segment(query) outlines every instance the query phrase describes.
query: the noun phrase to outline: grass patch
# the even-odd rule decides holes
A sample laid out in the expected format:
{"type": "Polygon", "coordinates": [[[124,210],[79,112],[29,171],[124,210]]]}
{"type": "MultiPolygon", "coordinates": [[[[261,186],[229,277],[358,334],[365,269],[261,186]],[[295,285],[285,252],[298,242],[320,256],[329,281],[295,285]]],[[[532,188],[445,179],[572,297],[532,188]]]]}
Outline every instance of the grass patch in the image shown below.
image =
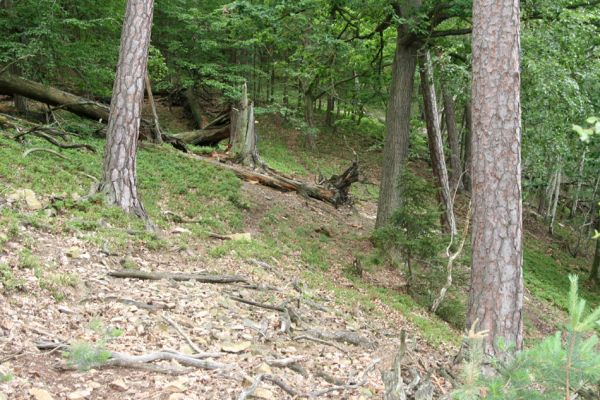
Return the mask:
{"type": "MultiPolygon", "coordinates": [[[[579,271],[586,271],[582,263],[588,260],[581,258],[575,259],[556,245],[548,245],[527,237],[524,252],[524,279],[527,289],[536,297],[546,301],[563,311],[568,311],[569,274],[579,271]]],[[[580,294],[588,303],[588,307],[592,308],[600,304],[600,293],[582,284],[579,290],[580,294]]]]}
{"type": "Polygon", "coordinates": [[[48,290],[53,298],[57,301],[62,301],[68,296],[68,288],[76,288],[80,281],[78,274],[68,273],[43,273],[40,278],[39,281],[40,288],[48,290]]]}
{"type": "MultiPolygon", "coordinates": [[[[73,232],[90,241],[102,245],[107,244],[114,250],[124,249],[129,245],[142,245],[154,249],[163,248],[166,243],[155,236],[146,234],[144,224],[135,217],[124,215],[120,209],[105,205],[102,196],[92,197],[84,201],[81,197],[89,192],[92,177],[99,179],[102,174],[102,157],[105,141],[93,138],[78,138],[77,142],[86,143],[96,149],[96,153],[67,149],[61,151],[69,160],[58,159],[50,153],[35,153],[25,158],[21,155],[28,147],[44,147],[49,145],[37,138],[29,137],[25,146],[0,133],[0,181],[2,185],[0,195],[7,195],[20,188],[30,188],[47,205],[47,198],[53,197],[52,205],[58,218],[49,217],[42,213],[19,213],[1,210],[0,223],[10,228],[0,238],[3,243],[19,235],[18,224],[24,224],[39,229],[51,229],[57,233],[62,231],[73,232]]],[[[234,174],[187,157],[168,146],[156,146],[143,143],[138,152],[138,187],[142,201],[152,221],[161,228],[169,227],[170,222],[163,212],[170,211],[182,217],[201,221],[188,227],[195,234],[201,234],[209,230],[215,232],[226,232],[239,229],[243,224],[243,212],[248,206],[240,192],[241,182],[234,174]]],[[[66,114],[67,126],[91,124],[66,114]]]]}
{"type": "Polygon", "coordinates": [[[0,282],[2,285],[4,291],[7,292],[24,289],[25,282],[23,279],[17,278],[12,270],[8,265],[4,264],[0,264],[0,282]]]}

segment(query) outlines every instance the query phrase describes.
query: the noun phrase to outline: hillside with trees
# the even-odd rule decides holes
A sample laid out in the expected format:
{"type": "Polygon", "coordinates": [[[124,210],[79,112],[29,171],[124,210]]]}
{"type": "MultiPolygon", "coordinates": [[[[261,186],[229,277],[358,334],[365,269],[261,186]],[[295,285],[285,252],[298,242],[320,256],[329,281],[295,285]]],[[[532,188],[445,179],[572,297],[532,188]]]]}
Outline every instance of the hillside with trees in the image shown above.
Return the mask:
{"type": "Polygon", "coordinates": [[[102,1],[0,0],[0,389],[0,399],[385,399],[596,399],[600,397],[600,13],[600,0],[400,0],[198,1],[110,0],[102,1]]]}

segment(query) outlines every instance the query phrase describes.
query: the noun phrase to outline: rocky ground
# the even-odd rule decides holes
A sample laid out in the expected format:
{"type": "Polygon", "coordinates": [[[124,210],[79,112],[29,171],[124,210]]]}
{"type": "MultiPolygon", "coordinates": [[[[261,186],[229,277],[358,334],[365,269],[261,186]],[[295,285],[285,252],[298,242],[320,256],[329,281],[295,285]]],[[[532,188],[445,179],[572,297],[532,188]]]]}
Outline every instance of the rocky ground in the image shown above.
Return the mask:
{"type": "MultiPolygon", "coordinates": [[[[401,331],[405,331],[407,351],[402,362],[404,381],[415,383],[414,388],[429,386],[434,393],[433,398],[440,398],[451,389],[450,376],[443,373],[456,350],[450,346],[431,347],[399,312],[373,298],[375,309],[364,310],[358,303],[353,306],[344,302],[324,285],[303,282],[304,263],[295,254],[259,262],[231,254],[218,258],[207,256],[210,248],[220,244],[220,239],[201,240],[188,234],[185,225],[174,224],[162,234],[166,237],[186,236],[187,246],[172,245],[154,251],[142,246],[118,253],[91,243],[84,232],[56,233],[43,227],[20,224],[18,233],[6,243],[0,253],[0,263],[9,266],[22,286],[20,291],[0,292],[0,372],[7,382],[0,383],[0,399],[240,399],[249,398],[276,399],[297,398],[372,399],[383,398],[382,372],[389,370],[400,346],[401,331]],[[234,283],[206,283],[168,279],[150,280],[114,277],[108,274],[121,270],[131,272],[182,273],[244,278],[234,283]],[[39,259],[40,266],[18,267],[25,247],[39,259]],[[156,353],[169,359],[142,363],[127,357],[156,353]],[[88,370],[77,369],[72,362],[96,361],[107,351],[108,362],[90,365],[88,370]],[[47,270],[43,279],[36,273],[37,267],[47,270]],[[59,284],[62,289],[58,297],[55,289],[59,284]]],[[[370,229],[372,222],[369,205],[357,205],[356,210],[341,210],[291,194],[278,193],[255,185],[245,184],[243,190],[248,197],[265,201],[265,207],[283,206],[309,220],[328,222],[335,220],[349,230],[370,229]]],[[[323,274],[338,285],[352,287],[335,266],[323,274]]],[[[251,235],[261,227],[254,220],[262,213],[257,206],[245,223],[251,235]]],[[[348,260],[348,250],[338,246],[341,259],[348,260]]],[[[392,280],[390,272],[382,271],[381,281],[392,280]]]]}

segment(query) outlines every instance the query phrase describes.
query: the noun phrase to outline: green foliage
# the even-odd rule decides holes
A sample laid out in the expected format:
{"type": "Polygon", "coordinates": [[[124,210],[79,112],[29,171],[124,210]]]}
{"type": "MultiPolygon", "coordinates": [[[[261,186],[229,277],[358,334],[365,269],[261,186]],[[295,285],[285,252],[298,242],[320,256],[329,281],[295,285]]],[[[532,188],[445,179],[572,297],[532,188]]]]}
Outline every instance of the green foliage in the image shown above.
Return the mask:
{"type": "MultiPolygon", "coordinates": [[[[443,234],[435,227],[439,225],[440,212],[436,205],[431,204],[432,199],[435,199],[435,190],[430,183],[410,172],[410,168],[406,168],[401,180],[403,195],[403,203],[394,213],[388,225],[375,231],[373,235],[373,239],[377,247],[383,251],[393,255],[396,250],[400,252],[401,260],[405,261],[411,274],[411,264],[415,261],[426,263],[432,263],[436,261],[445,239],[443,234]]],[[[401,261],[392,259],[394,263],[401,261]]]]}
{"type": "Polygon", "coordinates": [[[547,338],[539,344],[518,353],[504,361],[494,359],[491,364],[498,373],[491,377],[482,375],[482,367],[484,360],[482,345],[483,335],[471,331],[468,338],[469,352],[469,360],[463,368],[463,385],[453,393],[453,398],[462,400],[481,399],[544,399],[551,400],[570,399],[573,394],[587,385],[595,385],[600,379],[600,352],[598,348],[598,338],[594,331],[600,323],[600,306],[587,314],[585,301],[578,296],[577,276],[569,275],[570,287],[567,301],[568,303],[569,319],[563,331],[547,338]]]}
{"type": "Polygon", "coordinates": [[[8,265],[0,263],[0,282],[2,285],[4,292],[10,292],[16,290],[20,290],[24,289],[25,282],[23,279],[17,278],[12,270],[8,265]]]}
{"type": "Polygon", "coordinates": [[[111,353],[105,349],[103,345],[95,345],[87,342],[79,341],[71,344],[68,351],[63,355],[67,358],[68,365],[75,367],[82,371],[86,371],[96,366],[101,365],[110,359],[111,353]]]}
{"type": "Polygon", "coordinates": [[[12,381],[13,379],[14,378],[12,373],[11,372],[1,373],[0,371],[0,384],[3,383],[8,383],[12,381]]]}
{"type": "Polygon", "coordinates": [[[92,368],[103,364],[110,359],[111,353],[106,347],[108,341],[122,335],[123,331],[116,328],[105,328],[99,319],[95,318],[90,321],[90,329],[96,333],[101,335],[101,338],[94,343],[83,341],[77,341],[71,344],[68,349],[62,354],[67,360],[68,365],[78,368],[81,371],[86,371],[92,368]]]}

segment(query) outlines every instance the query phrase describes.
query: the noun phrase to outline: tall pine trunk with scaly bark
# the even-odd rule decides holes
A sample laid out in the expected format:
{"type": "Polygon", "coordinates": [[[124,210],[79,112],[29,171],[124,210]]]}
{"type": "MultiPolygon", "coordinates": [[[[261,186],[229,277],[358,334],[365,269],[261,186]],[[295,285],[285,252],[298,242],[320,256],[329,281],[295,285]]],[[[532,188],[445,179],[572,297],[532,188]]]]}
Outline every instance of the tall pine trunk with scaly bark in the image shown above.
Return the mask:
{"type": "Polygon", "coordinates": [[[137,192],[136,157],[142,106],[144,95],[144,83],[147,67],[147,59],[150,40],[153,11],[153,0],[128,0],[124,19],[119,56],[111,103],[107,132],[107,140],[104,157],[103,176],[99,190],[106,195],[110,203],[120,206],[125,212],[134,214],[146,220],[147,216],[137,192]]]}
{"type": "Polygon", "coordinates": [[[477,329],[489,331],[484,343],[484,352],[489,355],[502,355],[497,340],[501,338],[514,344],[517,350],[523,347],[523,310],[521,159],[520,56],[520,18],[519,0],[475,0],[473,5],[472,70],[472,190],[473,215],[472,234],[472,267],[468,317],[468,325],[478,321],[477,329]]]}

